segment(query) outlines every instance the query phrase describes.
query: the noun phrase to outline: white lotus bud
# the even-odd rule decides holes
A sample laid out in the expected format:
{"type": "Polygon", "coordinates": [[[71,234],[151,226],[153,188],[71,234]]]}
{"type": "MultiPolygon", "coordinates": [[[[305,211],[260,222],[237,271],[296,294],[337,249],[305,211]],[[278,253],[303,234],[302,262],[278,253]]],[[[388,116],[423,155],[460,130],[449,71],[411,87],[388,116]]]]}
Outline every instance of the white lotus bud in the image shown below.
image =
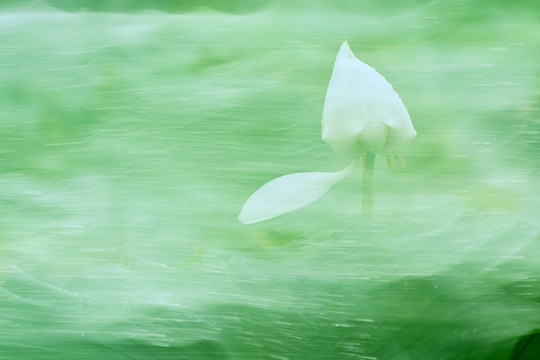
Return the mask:
{"type": "MultiPolygon", "coordinates": [[[[365,159],[366,152],[378,153],[390,159],[405,149],[416,134],[406,109],[399,97],[390,84],[372,68],[358,60],[352,52],[347,42],[344,42],[338,54],[328,89],[323,112],[323,121],[322,138],[338,153],[356,160],[361,156],[365,159]]],[[[264,221],[306,206],[318,199],[334,185],[349,175],[357,162],[355,162],[344,169],[336,172],[308,172],[285,175],[268,182],[251,195],[244,205],[239,216],[241,222],[248,224],[264,221]]],[[[370,186],[363,186],[370,193],[370,186]]]]}
{"type": "Polygon", "coordinates": [[[350,48],[346,40],[342,45],[337,56],[326,96],[323,113],[322,138],[338,153],[347,157],[356,159],[368,152],[377,153],[388,158],[397,155],[404,150],[416,135],[416,133],[404,104],[388,82],[374,69],[357,59],[350,48]]]}

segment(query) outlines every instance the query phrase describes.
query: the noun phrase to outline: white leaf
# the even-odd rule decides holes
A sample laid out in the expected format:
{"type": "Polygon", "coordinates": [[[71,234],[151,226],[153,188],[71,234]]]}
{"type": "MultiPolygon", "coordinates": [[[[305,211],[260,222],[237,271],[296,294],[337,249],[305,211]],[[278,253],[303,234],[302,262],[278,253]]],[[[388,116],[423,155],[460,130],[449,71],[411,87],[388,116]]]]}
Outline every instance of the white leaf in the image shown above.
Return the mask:
{"type": "Polygon", "coordinates": [[[354,163],[347,168],[337,172],[309,172],[289,174],[275,179],[264,185],[253,194],[246,202],[240,213],[238,218],[242,223],[249,224],[258,222],[272,218],[292,211],[303,207],[317,200],[335,184],[349,175],[354,166],[354,163]]]}

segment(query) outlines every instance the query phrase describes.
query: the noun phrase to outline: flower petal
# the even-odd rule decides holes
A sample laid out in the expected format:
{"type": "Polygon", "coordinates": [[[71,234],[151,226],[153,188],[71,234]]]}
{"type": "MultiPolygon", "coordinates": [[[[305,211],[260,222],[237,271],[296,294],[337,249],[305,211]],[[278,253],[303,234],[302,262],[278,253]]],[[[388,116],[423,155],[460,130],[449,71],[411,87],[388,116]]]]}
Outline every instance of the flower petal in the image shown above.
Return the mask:
{"type": "Polygon", "coordinates": [[[275,179],[264,185],[253,194],[246,202],[240,213],[238,218],[242,223],[249,224],[258,222],[272,218],[306,206],[318,199],[325,193],[335,184],[349,175],[354,166],[354,162],[352,165],[338,172],[309,172],[289,174],[275,179]]]}

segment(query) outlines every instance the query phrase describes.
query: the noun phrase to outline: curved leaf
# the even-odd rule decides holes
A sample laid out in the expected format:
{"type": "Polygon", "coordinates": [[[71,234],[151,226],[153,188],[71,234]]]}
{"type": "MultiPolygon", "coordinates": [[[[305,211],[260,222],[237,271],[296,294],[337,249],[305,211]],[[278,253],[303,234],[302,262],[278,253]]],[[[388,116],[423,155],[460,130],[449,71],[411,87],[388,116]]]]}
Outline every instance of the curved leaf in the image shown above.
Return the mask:
{"type": "Polygon", "coordinates": [[[246,202],[240,213],[238,219],[245,224],[249,224],[258,222],[278,216],[306,206],[318,199],[325,193],[335,184],[347,176],[353,168],[354,163],[347,168],[337,172],[309,172],[289,174],[275,179],[264,185],[253,194],[246,202]]]}

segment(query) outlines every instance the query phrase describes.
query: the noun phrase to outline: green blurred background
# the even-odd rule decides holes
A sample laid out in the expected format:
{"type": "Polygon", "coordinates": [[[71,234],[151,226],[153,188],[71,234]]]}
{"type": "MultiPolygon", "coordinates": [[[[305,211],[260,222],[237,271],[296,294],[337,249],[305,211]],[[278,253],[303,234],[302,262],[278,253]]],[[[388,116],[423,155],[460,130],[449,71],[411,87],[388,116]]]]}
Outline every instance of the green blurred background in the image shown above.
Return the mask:
{"type": "Polygon", "coordinates": [[[438,0],[370,1],[252,1],[4,0],[0,5],[0,359],[507,359],[518,337],[540,327],[539,135],[540,127],[540,13],[537,1],[438,0]],[[384,75],[405,102],[419,135],[403,155],[408,168],[388,172],[384,159],[376,160],[374,219],[361,222],[360,172],[345,180],[311,206],[260,224],[242,225],[236,218],[245,200],[262,184],[281,175],[302,171],[337,171],[343,161],[319,137],[324,98],[337,50],[346,39],[357,56],[384,75]]]}

